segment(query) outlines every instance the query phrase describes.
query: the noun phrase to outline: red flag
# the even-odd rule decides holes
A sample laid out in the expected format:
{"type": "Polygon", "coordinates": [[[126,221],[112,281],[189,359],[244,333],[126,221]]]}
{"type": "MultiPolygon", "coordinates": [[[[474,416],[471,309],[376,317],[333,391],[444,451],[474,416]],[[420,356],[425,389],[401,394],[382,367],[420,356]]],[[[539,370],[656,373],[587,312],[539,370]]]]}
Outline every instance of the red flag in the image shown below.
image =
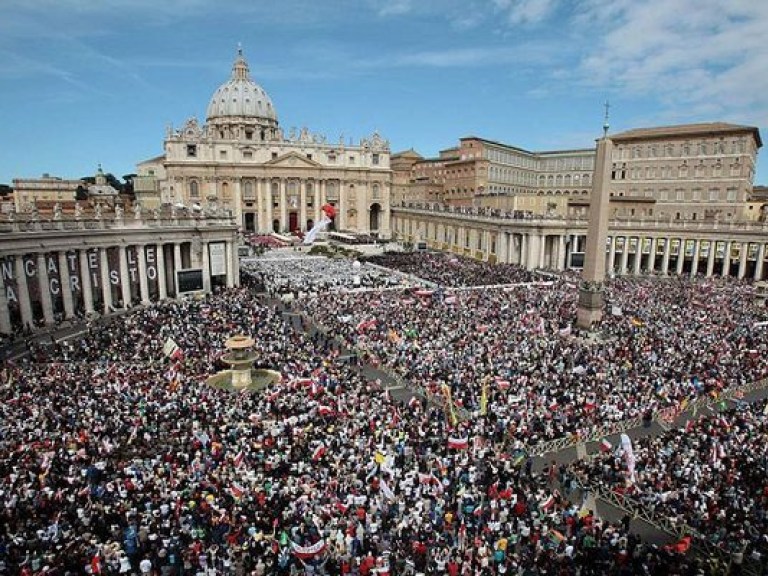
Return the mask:
{"type": "Polygon", "coordinates": [[[244,454],[243,450],[240,450],[236,455],[234,459],[233,458],[233,463],[236,468],[240,467],[242,463],[244,458],[244,454]]]}
{"type": "Polygon", "coordinates": [[[234,498],[239,499],[243,496],[245,492],[245,488],[239,484],[234,481],[230,487],[230,493],[234,498]]]}
{"type": "Polygon", "coordinates": [[[300,546],[294,542],[291,542],[293,554],[303,560],[310,559],[324,552],[326,547],[325,541],[322,539],[310,546],[300,546]]]}
{"type": "Polygon", "coordinates": [[[317,461],[325,454],[326,450],[326,448],[324,444],[320,444],[314,451],[312,455],[312,459],[313,461],[317,461]]]}
{"type": "Polygon", "coordinates": [[[448,439],[448,448],[455,449],[468,449],[468,438],[466,437],[462,438],[450,437],[448,439]]]}

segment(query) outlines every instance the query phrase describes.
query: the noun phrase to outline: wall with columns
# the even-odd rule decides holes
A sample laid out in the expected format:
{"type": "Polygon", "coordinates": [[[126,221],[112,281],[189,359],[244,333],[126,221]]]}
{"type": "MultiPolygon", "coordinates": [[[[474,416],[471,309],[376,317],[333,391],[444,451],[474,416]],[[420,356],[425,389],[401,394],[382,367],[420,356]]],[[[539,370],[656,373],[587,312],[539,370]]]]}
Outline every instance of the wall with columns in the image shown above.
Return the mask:
{"type": "Polygon", "coordinates": [[[136,304],[147,304],[180,295],[176,271],[193,268],[202,268],[203,292],[210,291],[214,285],[233,286],[239,283],[236,227],[230,218],[180,217],[168,214],[166,218],[138,219],[40,221],[22,214],[13,221],[0,223],[0,333],[8,334],[22,327],[46,324],[84,314],[107,313],[136,304]]]}
{"type": "MultiPolygon", "coordinates": [[[[714,222],[684,222],[654,220],[633,222],[610,220],[605,253],[607,274],[628,275],[647,274],[705,276],[719,275],[758,280],[765,279],[768,237],[768,224],[752,222],[721,224],[714,222]]],[[[440,210],[396,207],[393,211],[393,237],[404,242],[426,241],[429,247],[492,262],[519,264],[529,269],[540,268],[562,270],[583,265],[588,222],[584,219],[516,219],[480,214],[449,208],[440,210]]]]}

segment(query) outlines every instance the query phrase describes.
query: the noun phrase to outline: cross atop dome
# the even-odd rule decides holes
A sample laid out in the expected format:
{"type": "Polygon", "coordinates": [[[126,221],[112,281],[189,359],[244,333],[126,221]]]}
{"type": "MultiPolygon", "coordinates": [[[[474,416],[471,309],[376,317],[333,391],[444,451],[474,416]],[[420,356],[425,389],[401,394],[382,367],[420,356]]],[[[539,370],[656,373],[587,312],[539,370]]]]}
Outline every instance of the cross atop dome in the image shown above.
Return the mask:
{"type": "Polygon", "coordinates": [[[238,41],[237,57],[233,65],[232,72],[232,80],[249,80],[249,67],[243,55],[242,45],[238,41]]]}

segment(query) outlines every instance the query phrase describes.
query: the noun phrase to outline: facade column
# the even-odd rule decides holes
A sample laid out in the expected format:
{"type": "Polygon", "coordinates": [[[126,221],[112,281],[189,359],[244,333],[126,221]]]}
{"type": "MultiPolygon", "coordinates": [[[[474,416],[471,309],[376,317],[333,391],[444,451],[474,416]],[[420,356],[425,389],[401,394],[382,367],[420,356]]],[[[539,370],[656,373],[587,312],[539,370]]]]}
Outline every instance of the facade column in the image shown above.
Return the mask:
{"type": "Polygon", "coordinates": [[[22,323],[25,326],[29,325],[31,328],[34,324],[34,319],[32,311],[28,285],[24,263],[23,254],[15,257],[15,268],[17,284],[17,288],[20,308],[22,323]]]}
{"type": "Polygon", "coordinates": [[[730,269],[730,260],[732,244],[732,241],[729,240],[725,242],[725,247],[724,254],[721,271],[721,276],[725,277],[729,275],[730,269]]]}
{"type": "Polygon", "coordinates": [[[538,236],[539,257],[538,262],[538,268],[545,268],[547,263],[546,257],[547,241],[547,236],[543,233],[538,236]]]}
{"type": "MultiPolygon", "coordinates": [[[[339,224],[337,228],[340,230],[345,230],[347,226],[347,194],[345,182],[340,180],[338,184],[339,188],[339,208],[338,212],[339,224]]],[[[411,235],[415,238],[415,234],[412,227],[411,235]]]]}
{"type": "Polygon", "coordinates": [[[715,240],[709,240],[709,247],[707,261],[706,273],[706,277],[710,277],[713,275],[714,271],[716,253],[716,249],[717,245],[715,240]]]}
{"type": "Polygon", "coordinates": [[[260,178],[256,178],[254,182],[257,208],[256,222],[255,229],[257,233],[262,233],[266,230],[264,221],[265,219],[265,212],[262,181],[260,178]]]}
{"type": "Polygon", "coordinates": [[[506,263],[506,258],[508,249],[507,244],[508,240],[507,236],[505,232],[502,231],[498,233],[497,238],[496,255],[497,253],[497,263],[506,263]]]}
{"type": "Polygon", "coordinates": [[[167,299],[167,280],[165,264],[164,245],[162,244],[156,244],[156,257],[158,276],[158,297],[160,301],[167,299]]]}
{"type": "Polygon", "coordinates": [[[320,221],[321,215],[321,208],[324,203],[323,198],[323,192],[321,188],[325,185],[323,180],[315,180],[313,188],[314,197],[313,204],[314,204],[313,209],[313,225],[320,221]]]}
{"type": "Polygon", "coordinates": [[[91,314],[94,312],[93,303],[93,296],[91,280],[88,262],[89,253],[87,249],[80,249],[79,253],[80,273],[82,285],[82,293],[84,309],[87,314],[91,314]]]}
{"type": "Polygon", "coordinates": [[[756,266],[755,267],[754,279],[760,281],[758,280],[762,280],[765,252],[765,245],[762,241],[758,246],[756,266]]]}
{"type": "Polygon", "coordinates": [[[657,240],[655,237],[651,239],[650,244],[649,257],[647,267],[649,274],[653,274],[655,269],[655,263],[657,244],[657,240]]]}
{"type": "Polygon", "coordinates": [[[266,215],[267,225],[265,229],[268,233],[274,232],[273,220],[274,220],[273,210],[274,206],[273,193],[273,181],[267,179],[264,183],[266,184],[265,196],[266,206],[266,215]]]}
{"type": "Polygon", "coordinates": [[[45,324],[51,326],[54,322],[54,318],[52,300],[50,289],[50,285],[46,262],[45,253],[41,252],[36,254],[36,261],[38,272],[38,283],[45,324]]]}
{"type": "Polygon", "coordinates": [[[737,277],[742,280],[746,274],[747,258],[748,257],[749,243],[747,242],[741,242],[740,253],[738,273],[737,277]]]}
{"type": "Polygon", "coordinates": [[[173,245],[174,251],[174,260],[173,279],[174,293],[175,297],[179,297],[178,275],[178,271],[182,269],[181,244],[175,241],[173,245]]]}
{"type": "Polygon", "coordinates": [[[519,265],[528,268],[528,234],[523,232],[520,236],[519,265]]]}
{"type": "Polygon", "coordinates": [[[137,246],[139,269],[139,278],[141,301],[142,305],[147,305],[151,303],[149,294],[147,273],[146,252],[146,245],[141,244],[137,246]]]}
{"type": "Polygon", "coordinates": [[[126,309],[130,308],[132,303],[127,257],[127,248],[122,244],[119,248],[119,255],[120,277],[123,306],[126,309]]]}
{"type": "Polygon", "coordinates": [[[698,270],[700,254],[700,248],[701,242],[698,238],[694,240],[693,257],[691,268],[691,274],[690,272],[691,277],[696,277],[698,270]]]}
{"type": "Polygon", "coordinates": [[[609,247],[608,264],[607,268],[610,276],[614,276],[615,272],[616,244],[616,237],[612,235],[609,239],[610,243],[609,247]]]}
{"type": "Polygon", "coordinates": [[[625,236],[624,239],[623,248],[620,262],[619,275],[626,275],[628,266],[628,261],[630,241],[630,237],[625,236]]]}
{"type": "Polygon", "coordinates": [[[537,234],[532,233],[528,235],[528,243],[527,266],[526,264],[527,269],[531,270],[535,269],[538,265],[539,261],[539,246],[537,245],[539,238],[537,234]]]}
{"type": "Polygon", "coordinates": [[[226,284],[228,288],[239,286],[239,279],[236,275],[236,271],[235,260],[237,256],[233,240],[228,240],[225,244],[226,268],[226,284]]]}
{"type": "Polygon", "coordinates": [[[299,216],[300,220],[299,225],[299,230],[304,231],[306,230],[307,212],[306,213],[307,198],[306,191],[307,179],[301,179],[298,184],[299,188],[299,193],[300,205],[299,216]]]}
{"type": "Polygon", "coordinates": [[[643,256],[643,251],[644,237],[638,237],[637,245],[636,249],[635,258],[633,264],[633,273],[635,276],[639,276],[641,271],[641,267],[643,256]]]}
{"type": "Polygon", "coordinates": [[[281,178],[279,182],[280,198],[280,233],[285,232],[288,228],[288,218],[287,195],[287,183],[285,178],[281,178]]]}
{"type": "MultiPolygon", "coordinates": [[[[74,315],[74,305],[72,291],[72,285],[66,251],[60,251],[58,254],[58,259],[60,274],[60,279],[62,294],[65,319],[71,319],[74,315]]],[[[0,309],[0,315],[2,312],[0,309]]]]}
{"type": "Polygon", "coordinates": [[[202,261],[201,265],[202,269],[203,289],[203,293],[209,293],[211,290],[211,277],[210,273],[209,250],[208,240],[204,240],[201,242],[202,250],[202,261]]]}
{"type": "Polygon", "coordinates": [[[109,275],[109,268],[107,248],[105,247],[99,248],[100,258],[100,273],[102,288],[103,303],[104,315],[108,314],[112,311],[113,305],[112,298],[112,294],[109,275]]]}
{"type": "Polygon", "coordinates": [[[10,335],[12,332],[12,328],[11,323],[4,277],[2,263],[0,260],[0,334],[10,335]]]}

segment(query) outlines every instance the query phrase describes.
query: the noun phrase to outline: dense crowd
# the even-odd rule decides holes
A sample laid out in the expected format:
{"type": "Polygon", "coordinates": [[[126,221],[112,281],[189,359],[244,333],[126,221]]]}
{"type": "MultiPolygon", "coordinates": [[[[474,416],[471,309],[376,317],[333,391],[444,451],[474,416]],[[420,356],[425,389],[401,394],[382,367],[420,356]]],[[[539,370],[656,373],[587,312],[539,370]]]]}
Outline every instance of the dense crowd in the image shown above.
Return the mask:
{"type": "Polygon", "coordinates": [[[500,417],[511,435],[529,444],[587,431],[600,424],[625,420],[690,401],[696,397],[763,378],[768,374],[768,333],[757,324],[763,313],[753,304],[749,285],[727,280],[616,280],[608,286],[609,312],[599,327],[599,338],[581,338],[570,322],[575,316],[577,289],[568,280],[502,289],[480,289],[446,292],[436,299],[434,293],[375,292],[363,294],[319,295],[305,299],[301,304],[309,316],[343,339],[345,345],[360,350],[369,360],[428,390],[441,390],[445,384],[451,388],[454,401],[469,412],[478,412],[485,396],[490,410],[500,417]]]}
{"type": "Polygon", "coordinates": [[[460,256],[438,252],[393,252],[365,257],[364,261],[401,271],[432,283],[447,287],[493,285],[527,282],[541,279],[533,273],[513,264],[493,264],[460,256]]]}
{"type": "MultiPolygon", "coordinates": [[[[623,311],[607,319],[603,331],[613,337],[598,344],[560,335],[572,306],[571,288],[562,283],[504,291],[484,289],[434,296],[385,291],[352,295],[328,292],[306,298],[303,305],[332,329],[329,335],[287,318],[279,307],[261,301],[245,286],[200,298],[152,305],[57,344],[34,348],[28,357],[3,367],[0,388],[0,574],[84,574],[510,574],[718,574],[723,567],[640,542],[625,522],[613,526],[583,506],[565,468],[535,472],[524,445],[578,426],[576,412],[619,418],[656,401],[662,404],[760,375],[760,355],[741,355],[738,348],[764,350],[760,335],[750,328],[752,317],[742,284],[711,284],[701,314],[675,328],[637,294],[658,287],[617,281],[608,296],[623,311]],[[469,419],[455,422],[450,413],[418,399],[400,405],[381,385],[342,361],[336,335],[418,382],[449,384],[457,401],[472,411],[469,419]],[[277,369],[284,378],[261,392],[236,392],[207,386],[205,378],[221,368],[225,340],[238,332],[255,337],[255,365],[277,369]],[[171,360],[163,350],[171,337],[182,354],[171,360]],[[487,378],[487,409],[476,384],[487,378]],[[687,380],[675,381],[685,365],[687,380]],[[378,322],[359,327],[374,314],[378,322]]],[[[684,306],[700,293],[697,285],[659,284],[659,306],[684,306]]],[[[255,286],[265,278],[246,268],[243,285],[255,286]]],[[[305,269],[307,283],[315,268],[305,269]]]]}
{"type": "Polygon", "coordinates": [[[768,556],[768,420],[768,403],[764,400],[753,404],[740,403],[736,408],[710,417],[702,417],[660,436],[641,439],[634,444],[634,479],[630,472],[625,455],[621,448],[606,453],[590,461],[578,463],[579,473],[590,483],[614,491],[636,505],[678,525],[687,525],[711,544],[738,557],[740,562],[751,561],[758,565],[763,564],[768,556]]]}

